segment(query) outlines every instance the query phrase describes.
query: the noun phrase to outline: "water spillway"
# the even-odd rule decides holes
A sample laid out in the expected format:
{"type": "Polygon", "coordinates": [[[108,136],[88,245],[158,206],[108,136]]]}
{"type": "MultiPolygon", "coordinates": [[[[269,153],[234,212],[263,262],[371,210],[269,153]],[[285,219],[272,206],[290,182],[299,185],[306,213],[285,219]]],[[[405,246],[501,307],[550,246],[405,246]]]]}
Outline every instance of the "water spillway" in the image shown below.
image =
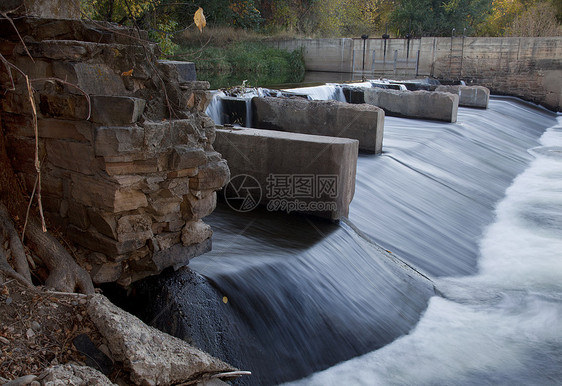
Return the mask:
{"type": "MultiPolygon", "coordinates": [[[[193,274],[180,271],[163,280],[170,290],[164,295],[167,313],[157,309],[149,318],[157,325],[185,337],[202,348],[255,374],[239,382],[251,384],[274,384],[304,377],[340,362],[346,362],[302,380],[301,384],[451,384],[460,379],[460,384],[502,383],[523,375],[515,368],[520,358],[530,359],[524,368],[546,384],[560,373],[562,292],[554,278],[560,276],[560,265],[549,250],[561,229],[558,195],[550,194],[531,205],[524,204],[523,218],[531,228],[543,223],[546,251],[534,240],[532,246],[545,253],[543,265],[525,285],[525,272],[514,272],[498,244],[512,254],[525,248],[510,248],[490,231],[501,218],[495,209],[516,176],[526,171],[538,153],[557,154],[547,150],[527,151],[540,145],[545,128],[558,125],[554,115],[512,99],[493,99],[487,111],[460,108],[457,124],[387,118],[382,156],[361,155],[358,162],[356,190],[348,222],[332,224],[302,216],[290,216],[259,209],[243,215],[221,206],[208,220],[215,232],[213,252],[193,260],[190,267],[213,282],[200,298],[185,289],[194,281],[193,274]],[[511,281],[497,280],[505,274],[511,281]],[[540,282],[548,270],[548,280],[540,282]],[[446,297],[436,296],[435,288],[446,297]]],[[[522,257],[514,263],[519,266],[534,256],[522,257]]],[[[559,181],[560,170],[548,173],[559,181]]]]}

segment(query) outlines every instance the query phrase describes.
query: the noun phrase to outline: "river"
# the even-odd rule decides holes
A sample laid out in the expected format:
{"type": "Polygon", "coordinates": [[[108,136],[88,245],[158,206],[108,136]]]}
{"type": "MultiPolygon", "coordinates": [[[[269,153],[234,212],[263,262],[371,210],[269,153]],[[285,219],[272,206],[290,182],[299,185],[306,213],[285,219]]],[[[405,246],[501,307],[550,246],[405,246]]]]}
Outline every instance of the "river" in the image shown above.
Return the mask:
{"type": "Polygon", "coordinates": [[[213,281],[259,344],[258,354],[269,367],[268,374],[259,374],[259,384],[294,380],[297,385],[531,385],[559,384],[562,377],[562,119],[553,114],[513,98],[493,98],[487,110],[460,108],[456,124],[386,117],[383,155],[359,155],[356,190],[348,221],[333,225],[311,218],[258,211],[241,215],[221,206],[207,220],[215,230],[213,252],[192,260],[191,267],[213,281]]]}

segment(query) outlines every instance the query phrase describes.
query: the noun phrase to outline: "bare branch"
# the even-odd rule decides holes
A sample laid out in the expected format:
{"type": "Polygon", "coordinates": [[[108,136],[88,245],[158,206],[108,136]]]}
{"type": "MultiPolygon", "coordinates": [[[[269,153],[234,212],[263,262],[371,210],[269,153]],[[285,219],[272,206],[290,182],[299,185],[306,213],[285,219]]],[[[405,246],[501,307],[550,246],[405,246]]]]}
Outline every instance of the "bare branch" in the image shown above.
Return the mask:
{"type": "Polygon", "coordinates": [[[28,49],[26,44],[25,43],[13,21],[10,17],[7,16],[7,13],[3,12],[5,13],[0,13],[1,16],[8,20],[13,27],[18,36],[18,37],[24,48],[27,54],[34,64],[35,62],[35,61],[28,49]]]}

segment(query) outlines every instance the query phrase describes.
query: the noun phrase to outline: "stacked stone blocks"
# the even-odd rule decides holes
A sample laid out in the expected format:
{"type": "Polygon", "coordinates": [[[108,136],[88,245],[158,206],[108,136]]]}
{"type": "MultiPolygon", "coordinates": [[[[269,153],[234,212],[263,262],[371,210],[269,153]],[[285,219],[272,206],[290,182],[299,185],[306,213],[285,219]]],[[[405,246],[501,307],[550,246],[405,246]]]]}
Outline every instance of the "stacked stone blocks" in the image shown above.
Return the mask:
{"type": "MultiPolygon", "coordinates": [[[[0,53],[34,79],[38,115],[39,157],[42,161],[42,193],[44,209],[51,222],[61,228],[68,239],[78,246],[77,255],[96,283],[117,281],[124,285],[170,266],[185,264],[189,259],[210,249],[212,230],[201,220],[215,209],[217,191],[229,180],[229,170],[225,160],[211,147],[215,137],[215,123],[203,113],[210,100],[207,82],[187,81],[178,76],[177,63],[153,60],[159,54],[157,46],[146,42],[146,37],[131,30],[110,25],[73,20],[56,20],[33,18],[17,19],[17,26],[34,61],[29,58],[23,45],[17,42],[14,31],[5,20],[0,23],[0,53]]],[[[29,101],[19,75],[13,71],[18,83],[15,91],[5,93],[0,100],[1,121],[7,141],[9,155],[28,192],[33,191],[36,175],[34,164],[35,138],[29,101]]],[[[4,88],[10,88],[7,72],[1,71],[0,80],[4,88]]]]}

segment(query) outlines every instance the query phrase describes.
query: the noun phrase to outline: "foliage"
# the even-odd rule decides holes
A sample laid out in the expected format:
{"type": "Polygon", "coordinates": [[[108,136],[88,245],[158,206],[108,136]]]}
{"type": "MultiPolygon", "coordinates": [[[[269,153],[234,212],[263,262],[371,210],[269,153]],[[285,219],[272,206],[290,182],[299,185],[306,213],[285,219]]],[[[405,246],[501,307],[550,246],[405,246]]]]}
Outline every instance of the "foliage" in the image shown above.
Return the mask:
{"type": "Polygon", "coordinates": [[[524,36],[529,37],[562,36],[562,28],[558,22],[556,16],[556,9],[553,4],[546,2],[540,2],[535,4],[517,16],[511,25],[507,28],[506,33],[507,36],[524,36]]]}
{"type": "Polygon", "coordinates": [[[559,34],[560,24],[560,20],[562,20],[562,2],[559,0],[544,1],[530,0],[493,0],[492,9],[489,16],[479,27],[478,34],[482,36],[549,36],[559,34]]]}
{"type": "Polygon", "coordinates": [[[301,81],[304,74],[304,60],[300,51],[295,51],[291,53],[273,48],[265,43],[247,41],[245,42],[237,42],[226,47],[219,47],[207,46],[203,48],[191,47],[182,48],[183,52],[174,58],[181,59],[193,60],[197,63],[198,79],[211,81],[211,88],[218,88],[241,83],[244,80],[248,80],[251,85],[268,85],[297,82],[301,81]]]}
{"type": "Polygon", "coordinates": [[[464,33],[466,27],[466,33],[472,33],[481,22],[485,19],[489,12],[490,6],[490,0],[485,0],[397,0],[397,6],[391,16],[392,27],[397,35],[404,36],[409,33],[418,36],[450,36],[454,29],[460,33],[464,33]]]}

